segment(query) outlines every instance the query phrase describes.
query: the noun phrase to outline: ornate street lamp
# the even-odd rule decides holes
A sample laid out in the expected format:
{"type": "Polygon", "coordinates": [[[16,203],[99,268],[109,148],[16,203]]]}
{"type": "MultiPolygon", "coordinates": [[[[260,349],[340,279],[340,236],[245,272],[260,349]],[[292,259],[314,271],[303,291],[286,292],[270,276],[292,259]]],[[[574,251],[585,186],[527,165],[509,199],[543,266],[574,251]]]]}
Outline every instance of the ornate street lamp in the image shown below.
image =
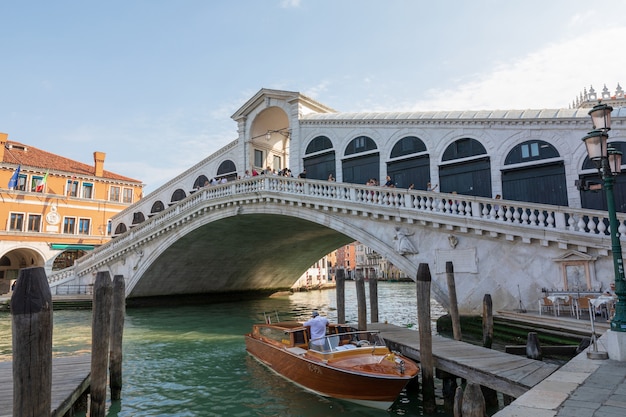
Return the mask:
{"type": "Polygon", "coordinates": [[[618,228],[619,224],[617,218],[613,189],[614,185],[614,176],[621,172],[621,161],[622,153],[608,145],[608,132],[610,128],[612,107],[605,104],[597,104],[589,113],[592,119],[594,130],[590,132],[582,139],[585,143],[589,157],[595,164],[603,181],[606,194],[614,266],[615,280],[615,292],[618,298],[616,305],[615,312],[610,324],[611,330],[619,332],[626,332],[626,283],[618,228]]]}

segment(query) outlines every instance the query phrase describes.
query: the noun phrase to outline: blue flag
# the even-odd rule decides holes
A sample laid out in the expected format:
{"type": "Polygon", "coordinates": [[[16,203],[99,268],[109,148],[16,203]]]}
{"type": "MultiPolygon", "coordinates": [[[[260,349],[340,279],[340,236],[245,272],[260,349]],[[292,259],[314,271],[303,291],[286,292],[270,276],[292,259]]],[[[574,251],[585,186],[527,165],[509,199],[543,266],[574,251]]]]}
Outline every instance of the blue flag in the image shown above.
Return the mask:
{"type": "Polygon", "coordinates": [[[10,179],[8,184],[8,188],[10,189],[14,189],[17,187],[21,165],[18,165],[17,169],[16,170],[10,179]]]}

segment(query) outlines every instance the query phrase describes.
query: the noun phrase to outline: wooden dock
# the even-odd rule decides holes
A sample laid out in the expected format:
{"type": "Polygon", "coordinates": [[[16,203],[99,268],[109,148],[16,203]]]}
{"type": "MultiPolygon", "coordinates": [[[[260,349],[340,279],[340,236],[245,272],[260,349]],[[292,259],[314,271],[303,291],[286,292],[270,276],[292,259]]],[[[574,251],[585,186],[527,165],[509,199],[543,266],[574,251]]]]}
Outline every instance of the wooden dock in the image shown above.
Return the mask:
{"type": "MultiPolygon", "coordinates": [[[[505,353],[440,336],[432,335],[432,346],[434,366],[440,370],[516,398],[520,396],[543,380],[558,369],[558,365],[543,362],[505,353]]],[[[420,361],[420,348],[419,335],[417,331],[389,324],[375,323],[368,325],[368,330],[379,330],[390,348],[416,361],[420,361]]]]}
{"type": "MultiPolygon", "coordinates": [[[[52,363],[52,403],[51,417],[62,417],[73,405],[89,388],[90,381],[91,355],[74,356],[53,358],[52,363]]],[[[12,362],[0,362],[0,417],[12,417],[13,409],[13,381],[12,362]]]]}

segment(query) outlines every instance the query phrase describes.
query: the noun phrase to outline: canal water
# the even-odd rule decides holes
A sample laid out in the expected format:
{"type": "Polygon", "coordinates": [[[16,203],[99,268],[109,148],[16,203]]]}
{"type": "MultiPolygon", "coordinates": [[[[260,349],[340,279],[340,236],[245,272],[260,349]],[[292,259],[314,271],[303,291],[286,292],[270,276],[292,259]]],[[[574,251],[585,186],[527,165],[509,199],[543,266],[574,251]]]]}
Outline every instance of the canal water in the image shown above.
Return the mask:
{"type": "MultiPolygon", "coordinates": [[[[317,309],[332,321],[336,322],[336,300],[334,288],[254,300],[173,307],[127,309],[126,315],[123,351],[123,381],[122,400],[109,405],[107,417],[172,416],[231,416],[236,417],[259,416],[424,416],[418,395],[414,391],[403,393],[388,411],[375,410],[343,401],[320,397],[302,390],[265,368],[246,353],[243,335],[250,330],[252,323],[264,320],[264,313],[278,315],[281,320],[307,320],[312,309],[317,309]]],[[[90,351],[91,311],[54,311],[53,355],[71,355],[90,351]]],[[[414,283],[396,283],[380,282],[378,287],[379,303],[379,321],[417,329],[416,287],[414,283]]],[[[0,360],[11,360],[11,316],[5,312],[0,312],[0,360]]],[[[346,322],[357,324],[357,309],[354,282],[346,281],[346,322]]],[[[445,313],[434,301],[432,307],[433,320],[445,313]]],[[[451,412],[445,411],[441,405],[436,416],[452,416],[451,412]]]]}

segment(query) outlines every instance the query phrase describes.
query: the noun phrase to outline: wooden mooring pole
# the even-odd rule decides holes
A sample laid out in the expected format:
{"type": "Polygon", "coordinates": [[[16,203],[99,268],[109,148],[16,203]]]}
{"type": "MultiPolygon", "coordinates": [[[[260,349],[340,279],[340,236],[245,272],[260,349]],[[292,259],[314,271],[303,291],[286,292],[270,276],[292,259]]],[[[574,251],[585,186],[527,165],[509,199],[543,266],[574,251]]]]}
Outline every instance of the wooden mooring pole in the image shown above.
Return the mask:
{"type": "MultiPolygon", "coordinates": [[[[483,347],[491,349],[493,340],[493,306],[492,299],[490,294],[485,294],[483,300],[482,331],[483,329],[483,347]]],[[[485,403],[490,406],[497,406],[498,404],[497,391],[482,385],[482,391],[485,403]]]]}
{"type": "Polygon", "coordinates": [[[370,308],[370,319],[371,323],[379,323],[378,295],[378,289],[377,285],[378,283],[378,279],[375,272],[369,276],[369,286],[370,308]]]}
{"type": "Polygon", "coordinates": [[[91,384],[90,391],[90,398],[91,396],[89,417],[104,417],[106,413],[106,399],[107,377],[111,323],[112,284],[109,272],[106,271],[97,273],[93,289],[92,328],[91,384]]]}
{"type": "Polygon", "coordinates": [[[355,284],[357,300],[358,326],[358,330],[363,331],[367,331],[367,308],[366,303],[365,288],[364,277],[362,273],[355,273],[355,284]]]}
{"type": "Polygon", "coordinates": [[[109,383],[111,395],[111,400],[118,400],[121,398],[122,380],[122,348],[125,312],[125,283],[123,275],[115,275],[113,281],[112,309],[111,316],[111,328],[109,354],[110,354],[109,362],[109,383]]]}
{"type": "Polygon", "coordinates": [[[450,261],[446,261],[446,275],[449,294],[450,306],[450,314],[452,323],[453,331],[453,336],[454,340],[460,341],[462,340],[462,336],[458,306],[455,281],[453,263],[450,261]]]}
{"type": "Polygon", "coordinates": [[[433,371],[434,369],[434,362],[432,354],[432,336],[430,306],[431,293],[430,295],[431,277],[428,264],[424,263],[419,263],[416,282],[417,288],[417,302],[418,326],[420,345],[420,367],[422,378],[422,396],[424,412],[428,414],[434,413],[436,409],[435,391],[433,371]]]}
{"type": "Polygon", "coordinates": [[[11,299],[13,370],[13,417],[38,417],[51,415],[52,388],[52,348],[53,314],[51,293],[45,271],[43,267],[21,268],[11,299]]]}
{"type": "Polygon", "coordinates": [[[337,269],[335,281],[336,281],[336,293],[337,315],[337,323],[341,324],[345,323],[345,269],[341,268],[337,269]]]}

